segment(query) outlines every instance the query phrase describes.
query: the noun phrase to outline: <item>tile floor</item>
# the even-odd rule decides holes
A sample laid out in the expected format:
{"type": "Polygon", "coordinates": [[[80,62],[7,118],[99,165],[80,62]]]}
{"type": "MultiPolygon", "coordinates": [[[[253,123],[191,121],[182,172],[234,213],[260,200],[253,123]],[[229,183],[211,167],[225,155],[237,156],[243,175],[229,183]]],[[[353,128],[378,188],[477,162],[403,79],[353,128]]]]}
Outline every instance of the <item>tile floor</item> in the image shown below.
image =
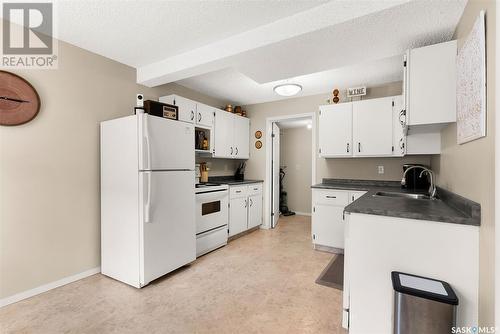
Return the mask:
{"type": "Polygon", "coordinates": [[[139,290],[99,274],[0,309],[0,333],[6,333],[331,333],[345,333],[341,327],[342,291],[315,284],[315,280],[332,258],[331,254],[312,250],[310,238],[310,217],[294,216],[280,219],[279,226],[274,230],[259,230],[231,242],[227,246],[200,258],[193,264],[164,277],[139,290]]]}

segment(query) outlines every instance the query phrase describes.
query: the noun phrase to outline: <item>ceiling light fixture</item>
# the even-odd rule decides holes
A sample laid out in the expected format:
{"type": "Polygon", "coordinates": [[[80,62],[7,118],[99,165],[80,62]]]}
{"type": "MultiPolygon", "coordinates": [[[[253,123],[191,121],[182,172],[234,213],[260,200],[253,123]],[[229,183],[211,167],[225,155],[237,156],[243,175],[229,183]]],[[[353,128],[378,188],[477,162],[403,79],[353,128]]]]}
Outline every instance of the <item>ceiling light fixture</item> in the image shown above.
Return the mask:
{"type": "Polygon", "coordinates": [[[301,86],[297,84],[284,84],[276,86],[274,88],[275,93],[276,93],[281,96],[286,96],[286,97],[295,95],[299,93],[302,89],[302,86],[301,86]]]}

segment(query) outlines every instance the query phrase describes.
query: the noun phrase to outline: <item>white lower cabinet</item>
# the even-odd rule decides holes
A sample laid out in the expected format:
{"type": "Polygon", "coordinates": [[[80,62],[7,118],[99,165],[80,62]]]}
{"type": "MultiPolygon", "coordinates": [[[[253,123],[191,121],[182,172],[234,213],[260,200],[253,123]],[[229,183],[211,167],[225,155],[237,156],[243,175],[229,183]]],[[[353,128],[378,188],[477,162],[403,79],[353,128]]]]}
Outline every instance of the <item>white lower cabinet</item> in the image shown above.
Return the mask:
{"type": "Polygon", "coordinates": [[[248,217],[248,229],[258,226],[262,224],[262,194],[259,194],[255,195],[249,196],[248,217]]]}
{"type": "Polygon", "coordinates": [[[312,237],[314,246],[324,246],[340,250],[344,249],[344,211],[345,207],[366,193],[365,191],[355,191],[326,189],[312,189],[312,204],[313,208],[312,219],[312,237]]]}
{"type": "Polygon", "coordinates": [[[230,186],[229,225],[229,237],[233,236],[252,228],[256,227],[262,224],[262,204],[263,200],[262,193],[262,183],[254,183],[256,184],[234,186],[230,186]]]}

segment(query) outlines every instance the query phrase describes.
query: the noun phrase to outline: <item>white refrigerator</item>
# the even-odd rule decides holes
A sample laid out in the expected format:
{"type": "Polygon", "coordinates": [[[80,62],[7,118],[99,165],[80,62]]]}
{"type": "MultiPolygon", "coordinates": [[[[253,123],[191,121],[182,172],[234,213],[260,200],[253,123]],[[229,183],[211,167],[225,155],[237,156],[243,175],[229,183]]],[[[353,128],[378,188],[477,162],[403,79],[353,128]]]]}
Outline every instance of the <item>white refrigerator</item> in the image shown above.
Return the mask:
{"type": "Polygon", "coordinates": [[[101,151],[101,270],[103,274],[138,288],[145,286],[153,280],[195,260],[196,254],[194,175],[195,160],[194,129],[192,124],[171,120],[145,114],[140,114],[102,122],[100,127],[101,151]]]}

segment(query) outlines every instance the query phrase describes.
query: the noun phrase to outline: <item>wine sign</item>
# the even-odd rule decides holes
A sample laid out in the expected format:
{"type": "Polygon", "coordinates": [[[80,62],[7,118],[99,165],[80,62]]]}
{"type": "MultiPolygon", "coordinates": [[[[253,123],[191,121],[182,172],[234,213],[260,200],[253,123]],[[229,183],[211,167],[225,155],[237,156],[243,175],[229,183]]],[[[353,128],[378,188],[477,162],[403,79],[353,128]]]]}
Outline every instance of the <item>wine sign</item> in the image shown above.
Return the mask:
{"type": "Polygon", "coordinates": [[[0,125],[11,126],[23,124],[28,122],[35,118],[39,111],[40,107],[40,99],[38,94],[34,87],[27,81],[21,77],[12,73],[4,71],[0,71],[0,125]]]}
{"type": "Polygon", "coordinates": [[[360,87],[348,88],[347,91],[347,96],[348,98],[362,96],[366,95],[366,86],[362,86],[360,87]]]}

